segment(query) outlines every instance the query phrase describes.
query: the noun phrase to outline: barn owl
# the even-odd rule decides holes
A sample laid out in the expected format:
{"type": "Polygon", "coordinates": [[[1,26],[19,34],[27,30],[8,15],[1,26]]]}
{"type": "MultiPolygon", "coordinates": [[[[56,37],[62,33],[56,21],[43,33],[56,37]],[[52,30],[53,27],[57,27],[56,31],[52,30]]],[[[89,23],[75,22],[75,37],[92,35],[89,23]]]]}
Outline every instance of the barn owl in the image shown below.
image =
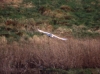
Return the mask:
{"type": "Polygon", "coordinates": [[[52,37],[57,38],[63,40],[68,40],[66,38],[62,38],[55,35],[51,33],[43,31],[39,29],[38,30],[38,31],[47,35],[48,36],[54,38],[52,37]]]}

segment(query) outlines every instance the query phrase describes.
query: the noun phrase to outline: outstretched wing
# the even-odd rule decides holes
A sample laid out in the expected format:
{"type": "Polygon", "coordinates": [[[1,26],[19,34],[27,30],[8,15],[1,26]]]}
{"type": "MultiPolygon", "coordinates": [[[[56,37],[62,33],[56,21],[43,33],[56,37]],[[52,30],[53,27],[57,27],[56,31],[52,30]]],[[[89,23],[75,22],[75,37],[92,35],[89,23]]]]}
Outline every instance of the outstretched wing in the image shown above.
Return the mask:
{"type": "Polygon", "coordinates": [[[66,38],[62,38],[55,35],[53,35],[53,37],[63,40],[68,40],[66,38]]]}
{"type": "Polygon", "coordinates": [[[49,33],[38,29],[39,32],[49,35],[47,34],[51,34],[49,33]]]}
{"type": "Polygon", "coordinates": [[[54,37],[62,40],[68,40],[66,38],[62,38],[50,33],[43,31],[38,29],[38,31],[47,35],[50,37],[54,37]]]}

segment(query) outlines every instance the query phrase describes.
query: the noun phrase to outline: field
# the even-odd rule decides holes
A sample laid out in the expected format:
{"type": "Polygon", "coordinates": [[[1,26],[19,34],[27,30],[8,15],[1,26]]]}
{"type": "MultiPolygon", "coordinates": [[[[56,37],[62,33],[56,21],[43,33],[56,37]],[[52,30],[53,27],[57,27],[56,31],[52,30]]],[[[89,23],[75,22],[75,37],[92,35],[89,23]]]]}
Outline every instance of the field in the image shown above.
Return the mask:
{"type": "Polygon", "coordinates": [[[22,0],[16,1],[18,0],[12,0],[14,1],[8,0],[6,1],[2,0],[0,4],[0,74],[100,74],[100,16],[99,18],[100,12],[100,1],[98,0],[83,0],[85,1],[79,0],[53,0],[55,1],[49,0],[22,0]],[[64,41],[54,38],[47,37],[46,35],[42,34],[37,31],[38,28],[45,31],[50,32],[58,36],[67,38],[69,40],[65,41],[64,41]]]}
{"type": "MultiPolygon", "coordinates": [[[[13,73],[12,74],[18,73],[19,74],[27,74],[27,72],[36,74],[35,71],[39,73],[36,73],[39,74],[42,69],[43,72],[47,71],[54,72],[58,72],[59,74],[63,74],[63,69],[65,73],[66,74],[67,74],[67,73],[67,71],[72,69],[72,72],[74,71],[76,72],[79,68],[79,73],[82,69],[83,74],[86,74],[84,73],[84,69],[85,69],[90,68],[89,70],[90,70],[94,69],[93,73],[91,72],[93,71],[89,71],[90,73],[89,74],[99,74],[100,72],[100,53],[100,39],[84,39],[84,40],[69,38],[69,40],[65,41],[66,42],[55,39],[53,39],[46,37],[41,37],[40,39],[38,38],[34,40],[31,42],[24,42],[18,43],[14,42],[10,44],[6,44],[2,45],[1,43],[0,48],[0,65],[0,69],[1,73],[3,72],[7,74],[9,73],[9,74],[13,73]],[[77,70],[74,70],[75,69],[77,70]]],[[[68,74],[75,74],[73,73],[68,73],[68,74]]],[[[47,72],[46,74],[48,74],[47,72]]],[[[79,74],[81,74],[80,72],[79,74]]]]}

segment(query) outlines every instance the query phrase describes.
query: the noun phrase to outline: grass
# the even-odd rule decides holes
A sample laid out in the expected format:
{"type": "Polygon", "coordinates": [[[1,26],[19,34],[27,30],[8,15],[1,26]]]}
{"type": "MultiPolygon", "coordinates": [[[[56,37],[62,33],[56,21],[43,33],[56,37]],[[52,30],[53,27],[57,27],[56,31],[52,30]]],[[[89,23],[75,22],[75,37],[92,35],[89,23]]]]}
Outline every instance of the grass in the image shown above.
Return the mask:
{"type": "MultiPolygon", "coordinates": [[[[79,40],[70,38],[69,40],[64,42],[56,39],[48,39],[48,38],[44,36],[45,37],[40,36],[42,37],[35,37],[32,42],[32,39],[31,42],[19,42],[21,43],[13,42],[14,43],[0,45],[0,64],[0,71],[5,73],[6,72],[10,72],[8,73],[14,72],[16,73],[20,71],[21,70],[22,70],[21,73],[24,72],[25,72],[24,74],[29,71],[31,72],[33,69],[42,70],[44,71],[49,69],[52,72],[58,72],[62,73],[64,72],[66,74],[67,71],[70,74],[76,73],[81,71],[77,71],[79,67],[80,68],[83,69],[83,74],[90,72],[87,68],[94,68],[96,70],[100,67],[99,52],[100,52],[99,47],[100,49],[99,39],[89,39],[79,40]],[[76,67],[76,70],[72,70],[73,69],[75,69],[76,67]],[[70,70],[71,69],[71,72],[70,70]],[[17,72],[16,71],[17,69],[17,72]]],[[[33,71],[32,73],[34,73],[33,71]]]]}
{"type": "Polygon", "coordinates": [[[100,49],[100,24],[99,20],[100,20],[99,16],[100,10],[100,1],[98,0],[83,0],[85,1],[79,0],[53,0],[55,1],[49,0],[25,0],[20,4],[7,4],[3,6],[1,4],[0,9],[0,74],[99,74],[100,72],[100,57],[99,59],[100,53],[99,55],[100,49]],[[61,41],[53,38],[49,38],[37,32],[37,28],[41,29],[45,31],[51,32],[59,36],[65,37],[69,39],[66,41],[61,41]]]}
{"type": "MultiPolygon", "coordinates": [[[[10,21],[8,20],[13,19],[9,25],[14,25],[20,26],[24,28],[24,32],[26,32],[26,34],[32,37],[33,36],[33,32],[32,34],[28,32],[27,33],[27,28],[24,26],[29,26],[28,31],[29,29],[34,32],[34,28],[35,29],[38,27],[44,26],[44,24],[48,25],[52,25],[53,29],[51,30],[53,31],[59,28],[64,26],[68,27],[73,30],[71,34],[76,37],[76,36],[81,38],[86,37],[95,37],[100,36],[99,30],[100,28],[99,23],[100,25],[99,18],[99,4],[98,0],[94,1],[93,0],[85,1],[87,0],[83,1],[72,0],[68,1],[64,0],[62,1],[58,0],[52,1],[42,0],[44,1],[38,0],[39,1],[33,0],[35,1],[29,0],[31,1],[24,0],[23,3],[19,4],[18,7],[14,7],[13,5],[7,5],[2,8],[1,6],[0,11],[0,24],[2,27],[2,24],[6,26],[5,22],[10,21]],[[82,29],[78,31],[74,30],[73,26],[75,25],[78,26],[82,25],[86,26],[88,30],[82,30],[84,29],[82,29]],[[29,5],[30,3],[31,7],[26,7],[26,6],[29,5]],[[88,32],[89,29],[90,31],[94,31],[92,32],[88,32]],[[83,3],[84,1],[84,5],[83,3]],[[25,3],[26,5],[25,7],[25,3]],[[55,5],[52,5],[53,4],[55,5]],[[17,23],[14,23],[15,22],[17,23]],[[98,34],[97,32],[98,31],[98,34]]],[[[17,27],[17,31],[22,31],[22,29],[19,30],[17,27]]],[[[2,33],[3,31],[5,29],[2,29],[2,33]]],[[[12,35],[13,37],[16,35],[12,35]]],[[[16,29],[16,26],[12,26],[15,27],[16,29]]],[[[12,31],[11,34],[13,34],[12,31]]],[[[4,31],[5,32],[8,30],[4,31]]],[[[79,28],[81,27],[77,27],[79,28]]],[[[66,35],[67,37],[67,34],[66,35]]]]}
{"type": "Polygon", "coordinates": [[[99,16],[99,12],[100,10],[98,9],[99,7],[98,3],[99,5],[99,0],[93,1],[94,0],[85,1],[87,0],[78,2],[75,0],[71,1],[69,1],[71,2],[67,4],[72,7],[74,10],[72,13],[75,19],[74,18],[74,22],[72,19],[72,23],[77,24],[75,25],[79,25],[83,24],[89,27],[94,27],[95,24],[95,26],[99,26],[98,23],[99,25],[99,21],[97,24],[98,18],[99,20],[98,14],[99,16]],[[83,5],[83,3],[84,3],[84,4],[83,5]],[[94,4],[93,5],[93,3],[94,3],[94,4]]]}

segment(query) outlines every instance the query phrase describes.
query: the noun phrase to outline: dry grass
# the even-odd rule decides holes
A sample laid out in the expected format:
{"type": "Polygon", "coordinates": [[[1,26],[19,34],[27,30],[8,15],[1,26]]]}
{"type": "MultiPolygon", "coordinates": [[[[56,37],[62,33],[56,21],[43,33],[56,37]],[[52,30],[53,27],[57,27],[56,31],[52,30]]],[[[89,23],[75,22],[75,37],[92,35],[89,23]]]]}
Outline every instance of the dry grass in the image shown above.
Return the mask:
{"type": "Polygon", "coordinates": [[[7,4],[12,3],[22,3],[23,0],[0,0],[1,3],[9,3],[7,4]]]}
{"type": "Polygon", "coordinates": [[[61,41],[56,39],[52,39],[44,36],[45,37],[40,37],[40,40],[38,37],[38,42],[36,39],[32,39],[34,40],[30,42],[22,42],[18,43],[14,42],[9,44],[0,44],[0,74],[26,74],[31,73],[37,74],[41,73],[39,71],[40,69],[49,68],[58,68],[62,69],[77,68],[95,68],[100,67],[100,39],[86,39],[82,40],[70,38],[69,40],[65,41],[61,41]]]}

